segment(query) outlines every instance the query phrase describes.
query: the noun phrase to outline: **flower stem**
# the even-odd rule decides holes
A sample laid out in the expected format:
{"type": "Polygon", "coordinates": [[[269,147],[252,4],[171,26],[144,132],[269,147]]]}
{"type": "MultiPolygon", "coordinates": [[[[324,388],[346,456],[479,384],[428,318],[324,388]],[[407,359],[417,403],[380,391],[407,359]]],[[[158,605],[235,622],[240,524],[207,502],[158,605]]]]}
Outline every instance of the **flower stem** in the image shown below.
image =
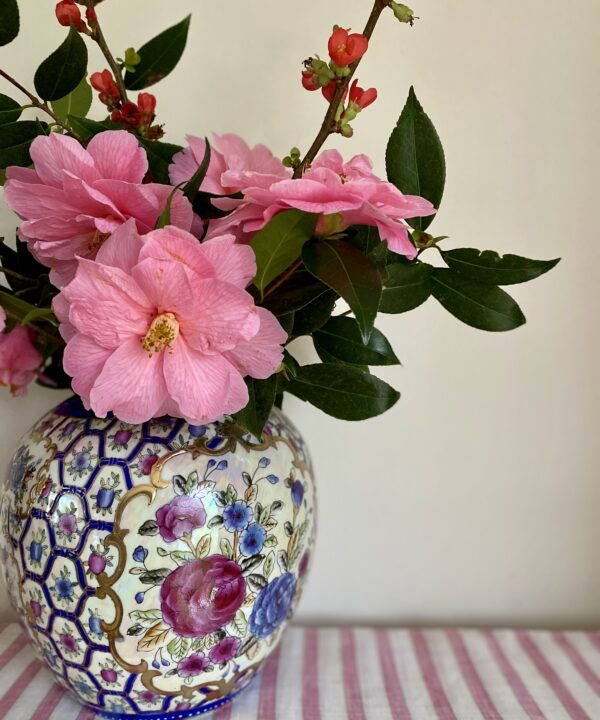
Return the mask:
{"type": "MultiPolygon", "coordinates": [[[[91,37],[97,43],[108,63],[113,73],[123,105],[128,102],[127,92],[124,82],[122,71],[120,66],[115,59],[109,48],[97,17],[95,21],[90,24],[92,32],[91,37]]],[[[95,5],[94,0],[85,0],[88,10],[94,10],[95,5]]]]}
{"type": "MultiPolygon", "coordinates": [[[[346,89],[349,85],[362,59],[360,58],[349,67],[350,73],[339,83],[328,109],[318,134],[305,156],[295,170],[293,175],[295,179],[300,178],[313,161],[330,134],[334,131],[336,115],[340,104],[343,100],[346,89]]],[[[381,14],[389,4],[389,0],[375,0],[370,16],[363,32],[364,36],[370,39],[381,14]]]]}
{"type": "Polygon", "coordinates": [[[43,111],[53,118],[54,123],[65,130],[78,140],[81,141],[81,138],[75,133],[71,127],[63,122],[51,109],[47,102],[42,101],[30,92],[16,80],[2,69],[0,69],[0,75],[29,98],[32,107],[39,109],[43,111]]]}

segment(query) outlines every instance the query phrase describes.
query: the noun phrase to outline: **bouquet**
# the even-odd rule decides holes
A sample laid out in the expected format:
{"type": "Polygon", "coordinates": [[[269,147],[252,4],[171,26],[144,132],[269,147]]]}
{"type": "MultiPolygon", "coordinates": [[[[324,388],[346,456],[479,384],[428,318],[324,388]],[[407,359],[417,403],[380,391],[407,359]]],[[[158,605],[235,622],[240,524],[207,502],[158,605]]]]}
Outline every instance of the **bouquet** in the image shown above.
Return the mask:
{"type": "MultiPolygon", "coordinates": [[[[405,313],[433,298],[461,322],[486,331],[510,331],[526,322],[520,307],[501,286],[530,281],[558,263],[470,248],[447,249],[444,235],[430,230],[444,192],[445,162],[440,138],[412,88],[386,148],[387,179],[377,176],[368,157],[325,148],[331,136],[359,137],[361,116],[377,98],[377,89],[362,87],[356,74],[379,20],[413,26],[415,13],[405,5],[391,0],[375,0],[362,33],[335,25],[323,53],[303,60],[298,78],[324,107],[324,119],[311,144],[304,137],[280,160],[264,144],[253,147],[236,134],[205,135],[194,118],[185,148],[166,140],[169,127],[149,89],[173,71],[184,50],[190,24],[189,16],[141,46],[114,54],[103,29],[101,0],[60,0],[55,9],[57,21],[67,29],[64,41],[39,67],[31,85],[0,68],[11,95],[0,95],[0,166],[5,176],[4,199],[21,219],[16,246],[1,242],[0,337],[0,383],[21,396],[32,381],[56,388],[71,387],[99,418],[111,413],[126,423],[138,423],[168,414],[198,425],[226,416],[259,438],[273,406],[288,392],[341,420],[362,420],[385,412],[397,402],[399,393],[369,370],[399,363],[391,345],[375,325],[378,313],[405,313]],[[320,362],[301,366],[290,349],[291,341],[310,335],[320,362]],[[102,51],[107,66],[88,68],[87,43],[95,43],[102,51]],[[105,108],[102,118],[88,118],[94,93],[105,108]]],[[[17,0],[0,0],[0,46],[11,42],[20,32],[17,0]]]]}

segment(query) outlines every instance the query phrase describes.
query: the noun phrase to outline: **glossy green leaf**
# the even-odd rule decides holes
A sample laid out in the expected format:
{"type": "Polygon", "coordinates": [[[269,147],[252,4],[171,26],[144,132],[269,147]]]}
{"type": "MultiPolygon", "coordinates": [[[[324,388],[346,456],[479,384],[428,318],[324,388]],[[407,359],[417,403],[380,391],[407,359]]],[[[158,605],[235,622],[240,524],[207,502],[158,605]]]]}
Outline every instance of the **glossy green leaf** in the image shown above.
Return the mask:
{"type": "Polygon", "coordinates": [[[482,251],[472,248],[461,248],[448,251],[442,253],[444,259],[451,269],[455,270],[465,277],[480,283],[496,285],[507,285],[525,282],[532,280],[547,272],[557,265],[560,259],[546,260],[534,260],[510,254],[502,256],[493,251],[482,251]]]}
{"type": "Polygon", "coordinates": [[[76,88],[85,76],[87,71],[88,55],[85,43],[76,29],[71,25],[67,38],[38,68],[34,77],[34,85],[39,96],[44,100],[48,101],[62,99],[76,88]]]}
{"type": "Polygon", "coordinates": [[[181,57],[186,45],[191,18],[191,16],[187,16],[183,21],[164,31],[137,50],[141,61],[136,65],[135,72],[127,72],[124,79],[126,87],[131,90],[141,90],[151,86],[163,79],[174,69],[181,57]]]}
{"type": "Polygon", "coordinates": [[[312,336],[318,353],[321,348],[328,354],[343,362],[358,365],[398,365],[399,361],[386,337],[378,330],[374,328],[367,344],[363,344],[361,335],[356,319],[349,317],[331,317],[327,323],[312,336]]]}
{"type": "Polygon", "coordinates": [[[19,9],[16,0],[0,0],[0,46],[6,45],[16,38],[20,29],[20,24],[19,9]]]}
{"type": "Polygon", "coordinates": [[[173,156],[183,149],[181,146],[167,143],[139,138],[140,145],[146,150],[149,166],[150,173],[154,182],[165,184],[170,184],[169,171],[169,166],[172,162],[173,156]]]}
{"type": "MultiPolygon", "coordinates": [[[[289,334],[293,337],[297,337],[311,334],[322,327],[328,320],[331,316],[338,298],[337,294],[330,289],[328,289],[305,306],[293,313],[293,323],[291,332],[289,334]]],[[[284,320],[286,316],[282,316],[279,321],[284,320]]]]}
{"type": "Polygon", "coordinates": [[[320,239],[307,242],[303,249],[302,256],[306,268],[316,277],[330,287],[348,303],[356,318],[364,343],[369,339],[378,309],[382,291],[381,277],[376,267],[362,251],[344,240],[324,240],[320,239]]]}
{"type": "Polygon", "coordinates": [[[5,168],[12,165],[24,167],[28,166],[32,163],[29,150],[32,142],[38,135],[46,134],[47,129],[47,125],[38,121],[21,121],[17,122],[0,125],[0,168],[5,168]]]}
{"type": "MultiPolygon", "coordinates": [[[[439,208],[444,189],[446,170],[444,153],[441,142],[433,124],[423,109],[411,86],[407,100],[396,127],[391,134],[386,151],[386,164],[388,179],[405,194],[422,196],[431,202],[435,208],[439,208]]],[[[432,217],[408,219],[409,224],[416,229],[425,230],[434,218],[432,217]]]]}
{"type": "Polygon", "coordinates": [[[362,420],[382,414],[398,401],[400,394],[388,384],[372,375],[364,373],[360,369],[344,365],[323,363],[299,367],[295,378],[290,378],[283,388],[302,400],[309,402],[328,414],[339,419],[354,421],[362,420]]]}
{"type": "Polygon", "coordinates": [[[520,308],[511,296],[498,287],[474,282],[449,269],[435,269],[432,275],[432,294],[442,305],[446,309],[458,319],[466,324],[479,329],[496,332],[512,330],[524,324],[526,320],[520,308]]]}
{"type": "Polygon", "coordinates": [[[264,228],[257,233],[252,240],[251,245],[256,255],[257,271],[254,281],[262,296],[266,287],[292,265],[300,256],[303,245],[313,236],[316,226],[317,216],[293,209],[280,213],[271,219],[264,228]]]}
{"type": "Polygon", "coordinates": [[[318,280],[311,274],[303,268],[299,268],[290,278],[278,288],[276,293],[272,294],[264,301],[263,305],[277,316],[287,314],[302,309],[326,292],[331,292],[329,288],[318,280]]]}
{"type": "Polygon", "coordinates": [[[20,104],[6,95],[0,94],[0,125],[16,122],[22,114],[22,110],[20,104]]]}
{"type": "Polygon", "coordinates": [[[61,120],[66,121],[69,115],[79,116],[84,118],[90,110],[93,97],[91,87],[84,75],[84,77],[76,88],[64,97],[53,101],[51,105],[53,111],[61,120]]]}
{"type": "Polygon", "coordinates": [[[248,377],[245,379],[249,395],[249,404],[243,409],[235,414],[234,418],[241,426],[249,431],[252,435],[258,439],[262,437],[263,431],[268,419],[275,401],[276,390],[277,386],[277,377],[274,375],[265,380],[258,380],[248,377]]]}
{"type": "Polygon", "coordinates": [[[380,312],[393,314],[406,312],[419,306],[427,300],[431,293],[431,278],[433,267],[424,263],[415,263],[411,264],[395,263],[387,267],[387,276],[379,308],[380,312]]]}
{"type": "Polygon", "coordinates": [[[87,140],[99,133],[108,130],[115,130],[122,129],[122,125],[118,123],[115,123],[110,120],[96,121],[88,118],[84,118],[72,115],[69,115],[67,119],[69,125],[73,130],[75,132],[85,140],[87,140]]]}

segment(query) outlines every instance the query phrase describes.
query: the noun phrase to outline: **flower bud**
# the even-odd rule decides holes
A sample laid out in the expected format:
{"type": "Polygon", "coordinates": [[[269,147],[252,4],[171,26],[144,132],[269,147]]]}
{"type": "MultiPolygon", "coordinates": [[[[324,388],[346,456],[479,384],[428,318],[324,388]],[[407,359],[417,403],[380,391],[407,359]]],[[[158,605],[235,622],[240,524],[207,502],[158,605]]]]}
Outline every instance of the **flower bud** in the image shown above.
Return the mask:
{"type": "Polygon", "coordinates": [[[409,7],[401,3],[395,2],[391,2],[390,6],[395,16],[400,22],[409,24],[412,26],[415,18],[414,13],[409,7]]]}
{"type": "Polygon", "coordinates": [[[55,11],[56,17],[60,25],[68,27],[72,25],[80,32],[84,31],[86,28],[85,24],[82,19],[80,10],[73,0],[62,0],[56,4],[55,11]]]}
{"type": "Polygon", "coordinates": [[[110,71],[107,69],[101,72],[95,72],[90,75],[90,83],[94,89],[100,93],[99,97],[100,101],[110,107],[116,105],[120,100],[120,96],[118,88],[110,71]]]}

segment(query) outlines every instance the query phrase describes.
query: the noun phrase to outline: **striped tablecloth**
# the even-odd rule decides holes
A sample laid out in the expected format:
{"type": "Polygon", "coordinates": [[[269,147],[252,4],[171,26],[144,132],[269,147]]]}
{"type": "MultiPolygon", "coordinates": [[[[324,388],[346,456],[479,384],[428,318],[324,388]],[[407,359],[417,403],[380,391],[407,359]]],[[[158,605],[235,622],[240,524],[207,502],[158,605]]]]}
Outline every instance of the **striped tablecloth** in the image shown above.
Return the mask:
{"type": "MultiPolygon", "coordinates": [[[[295,628],[291,628],[253,686],[229,705],[208,716],[213,720],[440,720],[600,720],[600,633],[515,631],[369,629],[363,628],[295,628]]],[[[0,627],[0,720],[92,720],[94,714],[84,710],[59,686],[54,684],[50,673],[35,659],[18,626],[14,624],[0,627]]]]}

